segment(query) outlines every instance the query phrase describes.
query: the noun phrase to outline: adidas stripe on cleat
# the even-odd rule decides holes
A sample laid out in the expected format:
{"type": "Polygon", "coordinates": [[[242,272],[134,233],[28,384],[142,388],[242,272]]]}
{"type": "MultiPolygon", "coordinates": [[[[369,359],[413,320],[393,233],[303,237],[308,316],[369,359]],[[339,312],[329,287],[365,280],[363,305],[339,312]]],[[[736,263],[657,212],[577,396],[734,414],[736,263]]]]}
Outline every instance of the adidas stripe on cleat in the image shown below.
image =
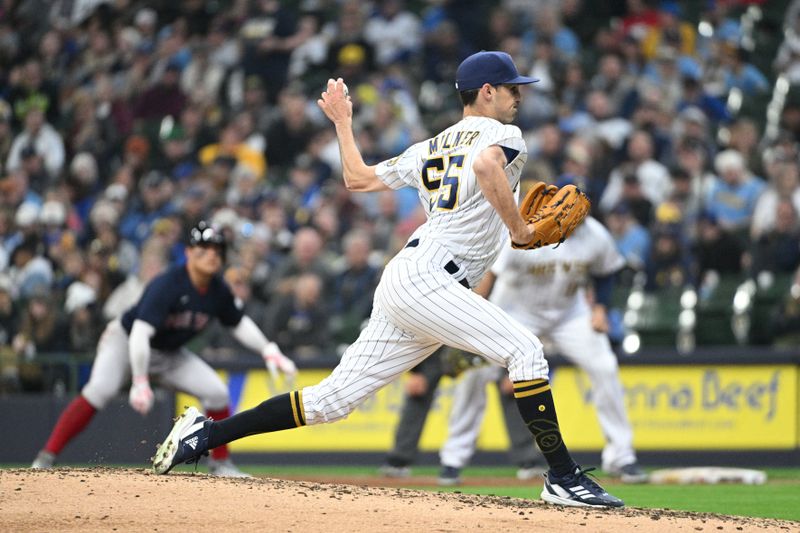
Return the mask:
{"type": "Polygon", "coordinates": [[[587,475],[593,468],[583,470],[577,465],[573,473],[558,477],[549,472],[544,475],[545,481],[541,496],[544,501],[551,504],[569,506],[610,507],[624,507],[624,502],[607,492],[596,482],[587,475]]]}
{"type": "Polygon", "coordinates": [[[200,414],[196,408],[190,406],[176,421],[171,431],[165,440],[158,448],[153,460],[153,469],[156,474],[166,474],[177,465],[183,463],[197,463],[201,457],[208,454],[208,437],[211,420],[200,414]]]}

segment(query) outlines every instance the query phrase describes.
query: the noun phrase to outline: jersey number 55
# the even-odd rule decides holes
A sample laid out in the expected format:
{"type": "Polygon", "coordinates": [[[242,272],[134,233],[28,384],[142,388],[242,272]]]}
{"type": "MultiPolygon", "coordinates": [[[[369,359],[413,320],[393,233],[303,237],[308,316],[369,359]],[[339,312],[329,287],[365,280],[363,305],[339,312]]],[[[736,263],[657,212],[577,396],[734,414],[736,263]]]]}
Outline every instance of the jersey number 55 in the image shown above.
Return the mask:
{"type": "Polygon", "coordinates": [[[428,158],[423,165],[421,175],[423,184],[430,194],[430,210],[451,210],[457,207],[459,181],[465,155],[459,154],[428,158]]]}

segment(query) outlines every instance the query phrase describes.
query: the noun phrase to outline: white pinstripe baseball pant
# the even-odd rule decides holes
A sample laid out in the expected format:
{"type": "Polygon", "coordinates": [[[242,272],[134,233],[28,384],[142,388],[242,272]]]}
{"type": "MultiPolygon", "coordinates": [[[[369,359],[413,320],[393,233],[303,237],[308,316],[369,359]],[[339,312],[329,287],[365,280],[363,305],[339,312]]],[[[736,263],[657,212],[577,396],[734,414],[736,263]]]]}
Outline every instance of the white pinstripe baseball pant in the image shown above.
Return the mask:
{"type": "Polygon", "coordinates": [[[548,378],[548,368],[539,339],[504,311],[460,284],[443,266],[454,259],[449,252],[432,242],[421,242],[417,247],[404,249],[387,265],[376,292],[372,316],[357,340],[346,351],[339,364],[328,377],[316,385],[304,388],[302,397],[306,420],[308,425],[330,422],[344,418],[377,390],[420,362],[443,344],[481,355],[507,369],[513,382],[548,378]]]}

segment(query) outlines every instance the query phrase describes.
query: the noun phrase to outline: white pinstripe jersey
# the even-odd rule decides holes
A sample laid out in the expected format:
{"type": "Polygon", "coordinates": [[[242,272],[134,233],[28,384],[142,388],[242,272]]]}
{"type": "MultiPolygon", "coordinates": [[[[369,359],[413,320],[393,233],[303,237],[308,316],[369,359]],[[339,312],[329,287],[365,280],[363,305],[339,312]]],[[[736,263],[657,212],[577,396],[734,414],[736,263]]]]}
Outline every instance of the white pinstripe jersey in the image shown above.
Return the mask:
{"type": "Polygon", "coordinates": [[[533,250],[515,250],[510,247],[502,251],[497,261],[492,267],[492,271],[497,277],[490,300],[527,325],[538,325],[542,321],[561,320],[589,310],[585,294],[585,288],[589,282],[589,276],[602,276],[611,274],[624,266],[625,261],[618,251],[611,235],[601,223],[592,217],[587,217],[568,239],[558,247],[546,247],[533,250]]]}
{"type": "Polygon", "coordinates": [[[411,146],[399,156],[381,163],[376,168],[377,176],[393,190],[405,186],[415,187],[428,213],[428,219],[411,237],[435,242],[449,251],[461,269],[456,278],[464,271],[471,286],[475,286],[495,260],[502,246],[508,243],[508,231],[498,214],[483,195],[472,167],[477,155],[487,147],[497,145],[503,149],[508,162],[505,171],[511,187],[516,192],[522,168],[527,159],[527,150],[518,127],[504,124],[488,117],[466,117],[434,137],[411,146]]]}

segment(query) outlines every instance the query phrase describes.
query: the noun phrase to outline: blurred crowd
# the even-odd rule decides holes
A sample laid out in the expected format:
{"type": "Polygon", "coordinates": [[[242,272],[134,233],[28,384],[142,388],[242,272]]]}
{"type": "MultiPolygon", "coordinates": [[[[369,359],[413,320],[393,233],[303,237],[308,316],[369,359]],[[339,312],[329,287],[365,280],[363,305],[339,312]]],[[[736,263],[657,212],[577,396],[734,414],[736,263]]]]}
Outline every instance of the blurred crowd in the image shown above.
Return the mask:
{"type": "MultiPolygon", "coordinates": [[[[248,312],[285,351],[298,359],[336,356],[354,338],[367,315],[381,268],[425,218],[414,190],[351,195],[342,185],[336,136],[315,103],[329,77],[343,77],[350,89],[359,144],[370,165],[393,156],[458,119],[461,111],[453,83],[456,67],[464,57],[483,48],[509,51],[521,70],[542,80],[524,89],[518,120],[530,150],[523,180],[578,184],[591,195],[594,216],[608,226],[632,270],[645,273],[648,290],[706,282],[710,275],[755,275],[763,271],[792,275],[800,264],[798,142],[800,138],[800,101],[787,97],[780,107],[768,106],[777,79],[800,84],[800,4],[785,2],[776,26],[765,29],[779,38],[767,62],[753,41],[760,20],[748,10],[768,3],[755,0],[656,1],[613,0],[599,4],[582,0],[182,0],[0,0],[0,368],[6,387],[41,387],[36,354],[73,351],[92,352],[103,324],[136,300],[144,284],[167,264],[182,260],[185,231],[203,217],[225,227],[230,244],[225,277],[248,312]],[[769,109],[780,125],[775,135],[764,134],[769,109]]],[[[213,330],[198,350],[211,360],[234,358],[242,349],[222,330],[213,330]]]]}

